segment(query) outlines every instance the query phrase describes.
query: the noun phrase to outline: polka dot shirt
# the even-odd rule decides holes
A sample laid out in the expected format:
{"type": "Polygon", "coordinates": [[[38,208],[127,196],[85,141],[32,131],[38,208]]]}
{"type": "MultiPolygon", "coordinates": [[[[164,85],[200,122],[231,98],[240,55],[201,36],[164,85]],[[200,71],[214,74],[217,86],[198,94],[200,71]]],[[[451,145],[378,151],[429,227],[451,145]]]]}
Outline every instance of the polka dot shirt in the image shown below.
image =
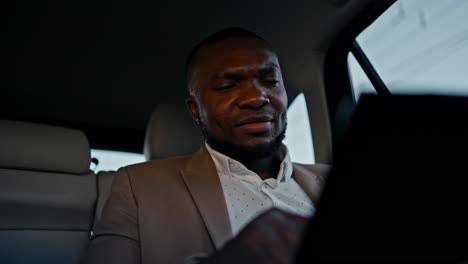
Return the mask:
{"type": "Polygon", "coordinates": [[[226,156],[215,150],[205,143],[206,147],[214,162],[219,176],[222,187],[232,229],[234,235],[241,231],[243,227],[263,212],[273,207],[279,208],[288,212],[303,216],[309,217],[314,214],[315,209],[310,199],[292,177],[292,163],[287,148],[285,157],[281,163],[279,172],[277,178],[271,178],[263,180],[254,172],[248,169],[239,162],[226,156]]]}

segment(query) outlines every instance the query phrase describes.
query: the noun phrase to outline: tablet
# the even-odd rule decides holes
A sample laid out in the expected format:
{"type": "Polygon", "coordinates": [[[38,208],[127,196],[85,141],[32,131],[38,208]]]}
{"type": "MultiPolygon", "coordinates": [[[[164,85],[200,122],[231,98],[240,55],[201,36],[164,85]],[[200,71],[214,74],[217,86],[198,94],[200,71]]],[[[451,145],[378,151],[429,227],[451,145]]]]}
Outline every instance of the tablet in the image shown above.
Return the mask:
{"type": "Polygon", "coordinates": [[[333,157],[333,165],[314,216],[305,235],[304,242],[297,255],[298,263],[313,263],[319,261],[401,261],[423,261],[430,260],[451,261],[468,260],[468,219],[466,215],[468,207],[468,98],[461,97],[401,95],[389,96],[363,95],[357,105],[345,134],[333,157]]]}

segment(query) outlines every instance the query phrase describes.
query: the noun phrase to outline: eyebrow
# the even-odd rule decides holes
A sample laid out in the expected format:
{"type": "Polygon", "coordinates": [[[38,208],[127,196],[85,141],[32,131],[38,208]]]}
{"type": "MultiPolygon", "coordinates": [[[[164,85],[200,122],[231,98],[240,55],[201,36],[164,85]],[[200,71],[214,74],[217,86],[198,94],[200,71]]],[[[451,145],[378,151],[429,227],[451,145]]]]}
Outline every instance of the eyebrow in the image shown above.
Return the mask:
{"type": "Polygon", "coordinates": [[[278,73],[279,69],[280,70],[278,66],[274,65],[271,65],[271,66],[263,68],[259,70],[259,76],[264,76],[269,75],[274,73],[278,73]]]}
{"type": "MultiPolygon", "coordinates": [[[[245,72],[245,71],[246,70],[243,69],[239,70],[235,70],[229,71],[229,70],[223,73],[217,74],[215,74],[212,78],[212,80],[221,80],[225,79],[232,80],[237,80],[241,79],[245,72]]],[[[263,76],[275,73],[281,69],[278,65],[270,63],[266,65],[266,66],[259,69],[257,74],[260,76],[263,76]]]]}

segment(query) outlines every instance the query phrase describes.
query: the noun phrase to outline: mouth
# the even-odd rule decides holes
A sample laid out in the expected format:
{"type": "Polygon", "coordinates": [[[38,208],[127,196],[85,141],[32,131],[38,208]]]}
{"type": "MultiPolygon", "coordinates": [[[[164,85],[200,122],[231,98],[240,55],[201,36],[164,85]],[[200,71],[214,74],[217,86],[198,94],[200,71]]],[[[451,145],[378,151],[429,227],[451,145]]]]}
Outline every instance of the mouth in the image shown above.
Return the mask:
{"type": "Polygon", "coordinates": [[[250,134],[256,134],[268,132],[271,129],[272,125],[273,118],[270,116],[263,115],[261,116],[251,116],[244,119],[239,122],[236,126],[238,128],[244,132],[250,134]]]}

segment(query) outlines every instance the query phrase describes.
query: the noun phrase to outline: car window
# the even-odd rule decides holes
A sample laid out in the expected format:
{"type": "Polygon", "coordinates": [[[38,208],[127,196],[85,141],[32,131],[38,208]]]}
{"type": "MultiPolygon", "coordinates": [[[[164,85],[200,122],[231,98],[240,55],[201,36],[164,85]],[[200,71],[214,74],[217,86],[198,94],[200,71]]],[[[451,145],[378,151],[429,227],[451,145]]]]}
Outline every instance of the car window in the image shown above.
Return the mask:
{"type": "Polygon", "coordinates": [[[121,167],[146,161],[144,155],[140,153],[134,153],[119,151],[108,150],[96,149],[91,149],[91,157],[98,160],[98,165],[91,163],[91,168],[94,172],[105,171],[115,171],[121,167]]]}
{"type": "MultiPolygon", "coordinates": [[[[468,78],[466,74],[466,62],[468,58],[468,10],[468,1],[450,0],[400,0],[393,5],[381,16],[355,39],[371,63],[392,94],[403,93],[462,95],[468,95],[468,78]]],[[[362,79],[358,66],[349,58],[349,67],[354,91],[357,96],[363,91],[372,91],[372,86],[368,83],[357,81],[362,79]]]]}
{"type": "Polygon", "coordinates": [[[286,137],[283,142],[288,148],[292,161],[302,163],[311,164],[315,164],[312,135],[309,122],[308,110],[304,94],[301,93],[293,100],[288,109],[287,114],[287,121],[288,123],[286,131],[286,137]]]}
{"type": "Polygon", "coordinates": [[[357,61],[353,54],[349,52],[348,59],[349,70],[350,72],[351,84],[353,88],[353,95],[356,102],[362,93],[371,93],[375,95],[376,91],[372,84],[359,63],[357,61]]]}

